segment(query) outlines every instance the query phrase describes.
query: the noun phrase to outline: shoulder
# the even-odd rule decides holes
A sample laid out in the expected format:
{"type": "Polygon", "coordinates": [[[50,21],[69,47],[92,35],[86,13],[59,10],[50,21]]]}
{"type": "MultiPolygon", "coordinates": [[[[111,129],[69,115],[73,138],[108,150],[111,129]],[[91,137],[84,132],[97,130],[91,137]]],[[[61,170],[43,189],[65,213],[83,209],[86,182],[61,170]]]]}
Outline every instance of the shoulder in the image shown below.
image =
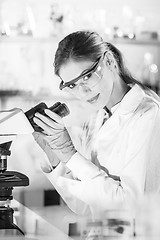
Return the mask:
{"type": "Polygon", "coordinates": [[[149,114],[153,114],[153,116],[158,114],[159,112],[160,114],[160,97],[155,93],[151,90],[147,89],[149,90],[144,91],[144,93],[143,97],[139,103],[139,104],[135,110],[135,113],[137,113],[141,116],[148,113],[149,114]]]}
{"type": "Polygon", "coordinates": [[[140,129],[137,131],[141,131],[144,130],[143,135],[148,134],[146,133],[151,131],[149,130],[155,128],[153,127],[159,128],[160,122],[160,102],[159,102],[155,99],[153,97],[149,96],[146,95],[138,106],[134,113],[133,112],[132,118],[134,126],[134,131],[136,131],[136,129],[140,129]]]}
{"type": "Polygon", "coordinates": [[[136,110],[141,112],[144,113],[150,111],[159,111],[160,107],[160,102],[159,102],[153,98],[149,96],[146,95],[140,103],[136,110]]]}

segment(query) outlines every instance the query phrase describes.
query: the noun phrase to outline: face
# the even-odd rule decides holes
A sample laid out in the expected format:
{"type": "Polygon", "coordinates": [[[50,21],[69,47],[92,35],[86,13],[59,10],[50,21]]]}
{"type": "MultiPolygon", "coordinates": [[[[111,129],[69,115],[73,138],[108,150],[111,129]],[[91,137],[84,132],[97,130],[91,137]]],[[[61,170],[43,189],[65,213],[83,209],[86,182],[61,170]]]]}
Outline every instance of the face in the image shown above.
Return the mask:
{"type": "Polygon", "coordinates": [[[78,62],[71,60],[66,64],[62,66],[59,73],[62,80],[63,85],[62,88],[63,90],[68,92],[75,96],[75,98],[77,98],[90,104],[94,110],[98,110],[103,108],[105,106],[109,105],[111,98],[113,87],[114,79],[113,74],[110,70],[105,62],[105,58],[100,61],[94,63],[90,61],[84,61],[78,62]],[[87,70],[90,69],[89,71],[87,70]]]}

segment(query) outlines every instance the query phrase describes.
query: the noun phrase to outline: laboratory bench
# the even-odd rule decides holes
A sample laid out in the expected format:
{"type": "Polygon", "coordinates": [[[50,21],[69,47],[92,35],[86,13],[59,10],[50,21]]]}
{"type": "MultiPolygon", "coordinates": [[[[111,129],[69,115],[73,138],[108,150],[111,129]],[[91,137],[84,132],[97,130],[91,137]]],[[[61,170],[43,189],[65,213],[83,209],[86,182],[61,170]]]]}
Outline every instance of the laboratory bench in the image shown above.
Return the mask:
{"type": "MultiPolygon", "coordinates": [[[[53,215],[54,221],[51,221],[51,215],[49,216],[50,218],[44,218],[43,216],[51,211],[51,207],[47,212],[46,209],[34,211],[26,207],[15,200],[11,200],[10,206],[14,211],[13,217],[14,221],[13,222],[23,231],[24,235],[24,238],[23,235],[18,236],[18,235],[14,236],[14,234],[10,236],[10,235],[6,234],[7,230],[5,229],[0,229],[0,239],[8,239],[6,240],[13,239],[23,239],[42,240],[71,240],[72,238],[68,236],[68,234],[64,232],[68,230],[62,230],[62,225],[64,226],[61,219],[62,215],[62,209],[60,212],[60,208],[54,211],[57,213],[55,214],[53,210],[53,215]],[[60,226],[60,228],[56,227],[57,226],[53,224],[57,222],[58,222],[58,226],[60,226]],[[56,214],[58,216],[59,213],[59,218],[55,219],[55,218],[56,214]]],[[[67,210],[64,209],[63,214],[63,215],[67,214],[67,210]]],[[[17,235],[17,230],[16,233],[17,235]]]]}
{"type": "Polygon", "coordinates": [[[152,235],[148,234],[145,236],[133,236],[129,235],[113,236],[106,236],[102,238],[85,238],[80,235],[82,234],[70,234],[69,230],[69,226],[79,223],[80,218],[70,211],[70,210],[66,205],[58,206],[50,206],[39,208],[35,208],[30,209],[26,207],[17,201],[12,199],[10,207],[14,209],[14,223],[25,233],[25,237],[19,236],[5,236],[5,230],[0,229],[0,239],[7,240],[20,240],[18,239],[25,240],[65,240],[121,240],[158,240],[160,239],[159,235],[152,235]]]}

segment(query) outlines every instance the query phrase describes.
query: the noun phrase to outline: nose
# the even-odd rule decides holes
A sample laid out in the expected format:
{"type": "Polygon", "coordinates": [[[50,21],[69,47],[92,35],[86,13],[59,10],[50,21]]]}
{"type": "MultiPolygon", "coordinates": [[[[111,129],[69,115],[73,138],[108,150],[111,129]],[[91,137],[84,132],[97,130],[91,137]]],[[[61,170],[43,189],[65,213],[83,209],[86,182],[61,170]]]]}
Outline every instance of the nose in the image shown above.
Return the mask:
{"type": "Polygon", "coordinates": [[[80,84],[79,87],[79,93],[83,95],[84,94],[91,92],[91,89],[87,86],[83,84],[80,84]]]}
{"type": "Polygon", "coordinates": [[[85,101],[85,100],[90,92],[92,91],[89,87],[83,84],[80,84],[77,89],[77,91],[73,93],[75,97],[81,100],[85,101]]]}

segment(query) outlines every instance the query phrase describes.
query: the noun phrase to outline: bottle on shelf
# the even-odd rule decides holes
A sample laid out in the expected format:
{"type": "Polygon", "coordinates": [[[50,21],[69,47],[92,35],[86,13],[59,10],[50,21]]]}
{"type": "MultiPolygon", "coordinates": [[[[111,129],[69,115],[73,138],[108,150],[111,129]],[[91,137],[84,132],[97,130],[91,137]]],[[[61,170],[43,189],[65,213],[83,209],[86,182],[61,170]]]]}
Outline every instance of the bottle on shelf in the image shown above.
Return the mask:
{"type": "Polygon", "coordinates": [[[160,93],[160,81],[158,72],[158,68],[157,64],[154,61],[154,57],[152,53],[148,52],[147,51],[144,55],[143,64],[143,66],[141,70],[141,79],[143,83],[144,84],[148,87],[154,91],[158,94],[160,93]]]}

